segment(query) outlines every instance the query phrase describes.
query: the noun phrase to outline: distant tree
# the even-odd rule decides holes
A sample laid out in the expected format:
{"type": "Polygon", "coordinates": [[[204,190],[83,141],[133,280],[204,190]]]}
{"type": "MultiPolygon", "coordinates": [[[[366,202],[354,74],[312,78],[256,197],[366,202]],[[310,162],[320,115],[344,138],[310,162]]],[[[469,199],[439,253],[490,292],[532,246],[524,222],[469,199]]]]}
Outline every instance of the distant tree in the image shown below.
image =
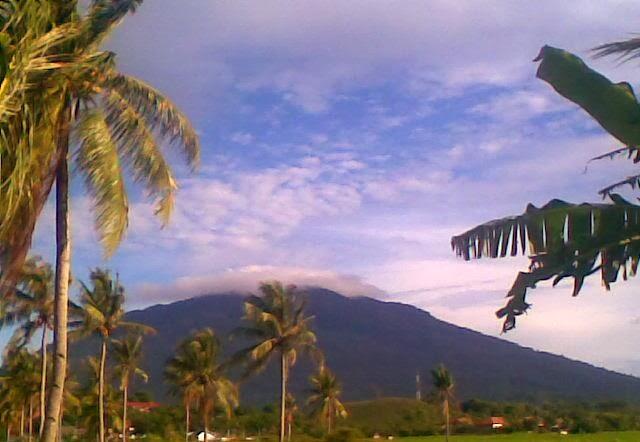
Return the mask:
{"type": "Polygon", "coordinates": [[[131,380],[136,375],[147,382],[149,376],[140,366],[142,355],[142,348],[143,338],[141,334],[127,335],[124,339],[113,341],[113,353],[115,357],[115,366],[116,372],[120,380],[120,388],[122,392],[123,407],[122,414],[122,440],[126,442],[128,426],[127,421],[128,393],[131,380]]]}
{"type": "Polygon", "coordinates": [[[447,368],[442,364],[431,371],[433,387],[437,392],[443,407],[442,410],[445,421],[445,436],[447,441],[449,440],[450,430],[450,404],[453,397],[454,381],[453,377],[447,368]]]}
{"type": "MultiPolygon", "coordinates": [[[[210,419],[215,407],[223,409],[227,416],[231,415],[233,408],[238,407],[238,390],[231,380],[226,377],[224,367],[219,361],[222,349],[219,340],[211,328],[207,328],[197,332],[181,343],[177,350],[176,355],[167,362],[165,373],[167,380],[172,383],[176,391],[182,391],[183,397],[196,400],[201,413],[204,431],[204,440],[207,442],[210,419]]],[[[189,402],[187,399],[186,404],[188,417],[189,402]]]]}
{"type": "Polygon", "coordinates": [[[104,427],[119,429],[122,424],[120,416],[120,399],[118,393],[108,381],[101,388],[100,381],[103,373],[101,369],[101,364],[99,359],[94,357],[89,357],[87,361],[87,365],[89,369],[89,374],[86,383],[81,392],[81,411],[78,421],[79,427],[86,431],[87,436],[95,434],[99,440],[101,431],[105,432],[104,427]]]}
{"type": "MultiPolygon", "coordinates": [[[[529,204],[523,214],[490,221],[452,238],[452,246],[458,255],[466,259],[488,257],[494,258],[527,253],[530,259],[529,270],[518,274],[507,296],[509,300],[505,306],[496,312],[497,316],[504,319],[503,331],[507,331],[515,327],[516,317],[526,312],[530,306],[526,299],[527,290],[535,288],[538,282],[553,279],[553,286],[565,278],[573,278],[573,296],[579,293],[587,277],[599,271],[603,286],[608,290],[621,274],[624,280],[636,274],[640,255],[640,206],[627,201],[614,191],[623,186],[635,188],[640,185],[640,175],[633,175],[599,190],[599,194],[612,202],[599,204],[572,204],[556,199],[539,208],[529,204]]],[[[620,148],[597,156],[594,160],[624,156],[636,163],[640,161],[640,105],[629,83],[614,83],[589,67],[578,57],[561,49],[544,46],[535,61],[540,61],[536,76],[549,83],[559,94],[578,105],[599,123],[603,129],[624,145],[620,148]]],[[[597,56],[614,55],[625,61],[640,58],[640,37],[628,40],[606,44],[594,49],[597,56]]]]}
{"type": "Polygon", "coordinates": [[[246,325],[238,328],[235,334],[242,334],[255,340],[255,344],[237,353],[234,359],[247,361],[247,375],[258,372],[264,369],[273,356],[278,356],[280,363],[280,418],[279,441],[285,442],[287,383],[290,369],[296,364],[298,352],[303,351],[318,355],[316,344],[317,338],[310,326],[311,316],[305,316],[305,303],[298,300],[295,286],[284,287],[281,282],[276,281],[261,284],[260,289],[262,296],[251,296],[245,301],[244,306],[245,313],[243,319],[246,325]]]}
{"type": "Polygon", "coordinates": [[[310,380],[312,385],[311,394],[306,403],[312,407],[312,413],[319,417],[321,423],[325,425],[327,434],[332,433],[334,419],[339,418],[346,418],[348,414],[346,409],[340,400],[341,387],[335,375],[328,368],[324,367],[317,373],[310,380]]]}
{"type": "Polygon", "coordinates": [[[92,287],[88,287],[85,283],[81,282],[81,307],[83,316],[82,320],[72,323],[78,327],[73,333],[79,336],[93,335],[99,338],[101,343],[98,379],[99,389],[98,393],[99,399],[98,404],[100,420],[99,431],[99,442],[104,442],[105,436],[104,416],[105,416],[103,399],[105,388],[105,367],[107,356],[108,345],[116,329],[121,328],[147,333],[153,332],[154,329],[146,325],[124,320],[124,304],[125,300],[124,289],[116,277],[115,281],[108,270],[96,269],[90,275],[92,287]]]}
{"type": "Polygon", "coordinates": [[[291,393],[287,393],[286,404],[285,403],[286,409],[286,422],[287,426],[286,433],[287,442],[291,441],[294,420],[299,410],[295,397],[291,393]]]}
{"type": "Polygon", "coordinates": [[[23,438],[26,430],[30,442],[33,437],[34,403],[38,398],[41,374],[39,357],[23,349],[10,351],[5,357],[5,362],[3,366],[3,374],[0,378],[0,397],[8,417],[17,416],[19,409],[20,423],[20,436],[23,438]]]}

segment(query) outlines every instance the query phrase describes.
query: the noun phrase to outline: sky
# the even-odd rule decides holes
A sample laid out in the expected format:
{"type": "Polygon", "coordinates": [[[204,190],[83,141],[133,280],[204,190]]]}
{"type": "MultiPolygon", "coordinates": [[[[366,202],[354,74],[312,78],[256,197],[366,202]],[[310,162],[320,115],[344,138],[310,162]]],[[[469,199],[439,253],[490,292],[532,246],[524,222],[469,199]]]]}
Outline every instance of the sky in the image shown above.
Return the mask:
{"type": "MultiPolygon", "coordinates": [[[[499,337],[502,323],[494,316],[518,271],[526,268],[526,257],[463,262],[450,251],[450,237],[487,220],[520,213],[529,202],[540,205],[555,197],[573,202],[598,201],[598,189],[629,175],[635,168],[626,159],[586,164],[591,157],[620,146],[582,111],[554,93],[548,85],[536,79],[534,58],[544,44],[571,50],[615,81],[626,80],[637,86],[640,66],[611,59],[592,60],[589,49],[601,43],[627,38],[637,31],[640,3],[631,1],[386,1],[279,1],[149,0],[122,23],[108,43],[122,71],[140,78],[164,92],[189,116],[202,139],[202,165],[191,174],[176,151],[167,151],[180,178],[177,205],[170,225],[162,229],[143,193],[131,182],[132,203],[128,236],[112,259],[105,259],[92,226],[91,204],[76,181],[73,200],[74,275],[85,280],[91,268],[105,265],[118,272],[128,292],[131,309],[224,290],[252,291],[260,280],[278,279],[303,285],[319,285],[353,296],[363,295],[413,304],[444,320],[499,337]]],[[[596,276],[576,299],[565,284],[553,289],[544,284],[529,294],[533,308],[504,339],[640,376],[640,314],[635,296],[638,280],[616,285],[611,292],[604,292],[596,276]]],[[[34,251],[48,257],[53,249],[53,213],[49,205],[39,222],[34,251]]]]}

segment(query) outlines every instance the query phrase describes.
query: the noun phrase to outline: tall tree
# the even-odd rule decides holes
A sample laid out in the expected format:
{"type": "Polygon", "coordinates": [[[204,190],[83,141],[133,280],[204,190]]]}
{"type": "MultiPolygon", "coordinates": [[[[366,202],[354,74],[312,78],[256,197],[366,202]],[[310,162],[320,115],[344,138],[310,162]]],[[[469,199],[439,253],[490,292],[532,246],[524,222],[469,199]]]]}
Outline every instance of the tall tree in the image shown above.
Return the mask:
{"type": "Polygon", "coordinates": [[[206,328],[196,333],[181,343],[177,350],[176,355],[167,362],[165,373],[167,380],[184,393],[184,397],[192,397],[198,402],[203,424],[205,442],[209,440],[209,428],[210,418],[215,407],[222,408],[229,417],[234,408],[238,406],[238,391],[235,385],[226,377],[223,365],[219,363],[221,352],[221,346],[219,340],[211,328],[206,328]]]}
{"type": "Polygon", "coordinates": [[[126,442],[128,426],[127,421],[128,393],[131,380],[136,375],[146,382],[148,379],[148,374],[139,366],[142,355],[142,349],[143,337],[139,334],[129,335],[123,339],[113,341],[113,351],[115,358],[115,368],[120,380],[120,387],[123,397],[122,426],[122,440],[126,442]]]}
{"type": "MultiPolygon", "coordinates": [[[[21,348],[30,343],[36,333],[40,330],[40,349],[41,375],[39,399],[40,403],[39,411],[40,417],[39,432],[41,436],[44,428],[45,405],[47,382],[48,353],[47,349],[48,337],[48,332],[53,326],[53,272],[51,266],[39,257],[32,257],[26,261],[20,276],[16,290],[12,291],[4,300],[3,312],[0,318],[0,327],[15,325],[15,329],[9,344],[9,348],[21,348]]],[[[72,312],[77,312],[77,306],[69,300],[69,307],[72,312]]]]}
{"type": "Polygon", "coordinates": [[[70,159],[75,160],[75,170],[84,177],[88,192],[94,202],[96,225],[108,255],[115,250],[127,229],[128,201],[123,171],[130,170],[135,180],[144,186],[163,222],[168,220],[173,204],[176,183],[158,142],[164,140],[182,147],[188,163],[194,167],[199,157],[199,143],[195,131],[174,105],[157,91],[139,80],[119,74],[115,67],[115,54],[99,49],[105,39],[126,14],[135,10],[143,0],[91,0],[85,13],[76,0],[0,0],[0,23],[3,29],[0,59],[0,128],[3,138],[0,154],[3,159],[0,177],[0,208],[0,264],[4,270],[0,280],[0,289],[5,292],[12,287],[28,251],[36,221],[55,181],[56,185],[56,250],[54,336],[54,379],[48,400],[43,441],[54,442],[64,385],[67,353],[67,307],[71,252],[69,196],[70,159]],[[78,143],[70,143],[72,135],[78,143]]]}
{"type": "Polygon", "coordinates": [[[325,366],[310,378],[312,387],[310,396],[306,403],[311,406],[312,413],[320,418],[320,422],[326,426],[327,434],[330,434],[333,428],[334,419],[339,418],[346,418],[348,414],[346,409],[340,400],[341,391],[341,387],[335,375],[325,366]]]}
{"type": "Polygon", "coordinates": [[[275,281],[261,284],[260,289],[262,296],[250,296],[244,303],[244,314],[243,319],[247,325],[238,328],[236,333],[244,335],[253,339],[257,342],[237,354],[234,359],[247,361],[247,375],[263,370],[273,356],[278,357],[280,364],[280,420],[279,441],[284,442],[286,425],[286,408],[287,386],[290,369],[296,364],[298,352],[303,351],[309,352],[319,357],[316,346],[317,338],[310,326],[312,316],[305,316],[305,303],[298,300],[295,286],[284,287],[281,282],[275,281]]]}
{"type": "MultiPolygon", "coordinates": [[[[0,378],[0,393],[5,406],[9,410],[13,410],[13,415],[16,416],[19,411],[20,419],[20,436],[23,437],[26,431],[30,442],[34,434],[33,428],[34,416],[34,403],[38,396],[40,383],[40,362],[38,356],[29,352],[25,349],[16,349],[8,352],[4,357],[3,374],[0,378]]],[[[10,411],[6,415],[11,416],[10,411]]]]}
{"type": "Polygon", "coordinates": [[[106,383],[101,394],[99,383],[101,373],[100,360],[95,357],[88,357],[87,364],[89,371],[86,383],[81,390],[81,410],[78,416],[78,422],[80,427],[89,435],[95,435],[99,437],[101,425],[116,429],[121,427],[122,423],[120,420],[120,399],[117,392],[110,382],[106,383]],[[101,403],[105,414],[101,414],[100,403],[101,403]],[[110,417],[107,422],[104,418],[104,416],[110,417]]]}
{"type": "MultiPolygon", "coordinates": [[[[635,274],[640,260],[640,206],[627,201],[613,191],[627,184],[633,188],[640,184],[640,175],[635,175],[614,183],[600,190],[600,195],[611,202],[600,204],[573,204],[555,199],[539,208],[529,204],[523,214],[487,222],[452,238],[452,248],[466,260],[473,258],[514,256],[520,252],[529,254],[530,262],[529,271],[520,271],[507,295],[509,299],[505,306],[496,312],[497,316],[504,319],[503,331],[507,331],[515,327],[517,317],[528,311],[527,291],[536,287],[537,283],[552,279],[554,285],[566,278],[573,278],[573,296],[578,295],[587,277],[598,272],[604,286],[608,290],[621,274],[623,280],[635,274]]],[[[540,62],[536,75],[555,89],[559,94],[578,105],[597,121],[603,128],[624,146],[594,158],[599,160],[623,155],[637,163],[640,159],[640,105],[629,83],[614,83],[588,66],[578,57],[561,49],[544,46],[535,61],[540,62]]],[[[617,55],[624,59],[636,59],[640,54],[640,39],[634,39],[602,45],[594,50],[598,56],[617,55]]]]}
{"type": "Polygon", "coordinates": [[[285,415],[286,423],[286,436],[287,442],[291,442],[294,421],[296,416],[299,411],[299,407],[295,398],[291,393],[287,393],[286,404],[285,402],[286,412],[286,417],[285,415]]]}
{"type": "Polygon", "coordinates": [[[443,415],[445,422],[445,436],[447,441],[449,440],[450,430],[450,407],[453,397],[454,381],[453,377],[447,368],[442,364],[431,371],[433,387],[434,387],[442,403],[443,411],[443,415]]]}
{"type": "Polygon", "coordinates": [[[81,304],[83,319],[73,324],[79,327],[73,332],[80,336],[92,335],[99,338],[101,347],[100,352],[98,383],[99,433],[99,441],[104,442],[105,434],[104,418],[105,368],[109,343],[115,331],[120,328],[148,333],[155,331],[150,327],[145,325],[124,320],[124,304],[125,300],[124,289],[117,279],[112,277],[109,271],[98,268],[91,272],[91,288],[82,282],[81,304]]]}

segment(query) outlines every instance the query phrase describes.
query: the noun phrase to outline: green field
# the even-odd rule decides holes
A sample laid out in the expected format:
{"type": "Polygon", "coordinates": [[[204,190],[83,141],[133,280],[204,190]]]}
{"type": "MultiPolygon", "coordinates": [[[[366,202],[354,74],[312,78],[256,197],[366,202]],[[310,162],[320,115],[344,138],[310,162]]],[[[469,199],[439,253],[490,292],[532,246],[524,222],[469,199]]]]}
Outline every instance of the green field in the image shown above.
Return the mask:
{"type": "MultiPolygon", "coordinates": [[[[450,442],[561,442],[559,441],[576,442],[640,442],[640,432],[607,432],[591,434],[567,435],[562,435],[554,433],[539,434],[519,433],[504,435],[463,435],[450,437],[450,442]]],[[[444,436],[431,436],[427,437],[417,437],[397,438],[396,440],[400,442],[428,442],[445,441],[444,436]]]]}

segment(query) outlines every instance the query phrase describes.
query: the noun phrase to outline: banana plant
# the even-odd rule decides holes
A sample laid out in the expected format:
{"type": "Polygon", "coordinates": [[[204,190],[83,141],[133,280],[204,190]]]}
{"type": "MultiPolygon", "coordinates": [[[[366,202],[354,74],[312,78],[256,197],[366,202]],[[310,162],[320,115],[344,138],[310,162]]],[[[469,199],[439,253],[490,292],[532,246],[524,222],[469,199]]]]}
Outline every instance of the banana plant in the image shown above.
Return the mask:
{"type": "MultiPolygon", "coordinates": [[[[613,191],[626,185],[634,189],[640,185],[640,174],[624,178],[600,190],[600,195],[608,201],[600,204],[574,204],[555,199],[538,208],[530,203],[523,214],[489,221],[452,238],[451,244],[454,251],[466,260],[488,257],[493,258],[528,254],[530,263],[528,271],[519,272],[507,296],[507,304],[496,312],[498,318],[504,318],[503,331],[512,330],[516,324],[516,317],[526,312],[530,307],[526,297],[528,289],[534,289],[539,282],[552,279],[554,285],[566,278],[573,278],[573,296],[578,295],[587,277],[599,272],[602,283],[607,290],[621,277],[625,280],[637,273],[640,256],[640,206],[626,200],[613,191]]],[[[601,126],[624,146],[594,158],[596,159],[625,155],[636,163],[640,161],[640,106],[631,86],[626,82],[614,83],[588,66],[577,56],[561,49],[544,46],[534,61],[540,61],[536,76],[551,85],[559,94],[578,105],[596,120],[601,126]]],[[[603,45],[595,49],[597,56],[619,54],[628,59],[640,55],[640,40],[627,41],[603,45]]]]}

